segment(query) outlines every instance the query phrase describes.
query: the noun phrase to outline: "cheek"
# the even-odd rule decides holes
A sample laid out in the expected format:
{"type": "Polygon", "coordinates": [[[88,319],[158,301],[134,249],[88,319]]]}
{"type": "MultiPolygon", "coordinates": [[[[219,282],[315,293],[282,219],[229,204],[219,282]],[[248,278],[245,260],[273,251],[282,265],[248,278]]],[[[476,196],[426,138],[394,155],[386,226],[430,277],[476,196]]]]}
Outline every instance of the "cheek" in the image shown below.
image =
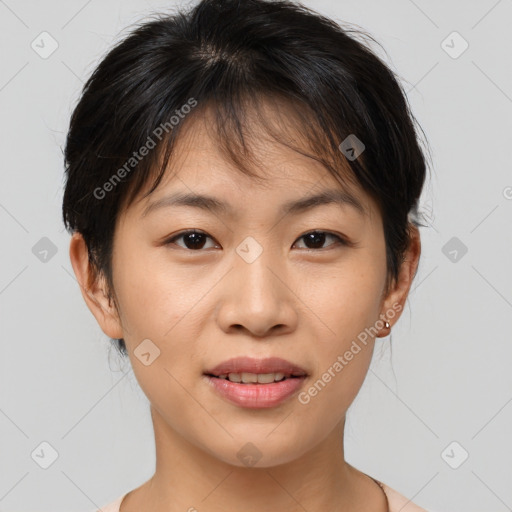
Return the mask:
{"type": "Polygon", "coordinates": [[[385,280],[385,266],[376,258],[361,251],[345,260],[337,267],[332,267],[324,272],[317,272],[311,273],[310,277],[302,281],[302,289],[300,293],[309,309],[311,314],[318,319],[319,331],[325,334],[318,339],[341,349],[344,342],[355,337],[366,328],[374,324],[380,313],[380,299],[385,280]]]}
{"type": "MultiPolygon", "coordinates": [[[[201,358],[203,353],[198,345],[205,322],[209,317],[204,311],[204,292],[213,286],[206,275],[170,265],[158,250],[144,251],[136,247],[126,247],[121,249],[114,263],[116,271],[114,281],[120,307],[125,342],[129,352],[134,372],[141,387],[152,402],[158,403],[160,397],[181,396],[183,391],[178,382],[189,385],[196,377],[190,369],[202,369],[201,358]],[[145,366],[139,355],[150,352],[151,365],[145,366]]],[[[177,400],[178,409],[185,405],[177,400]]],[[[167,406],[173,407],[170,401],[167,406]]]]}
{"type": "Polygon", "coordinates": [[[318,401],[318,407],[322,407],[331,402],[335,411],[341,412],[347,408],[355,397],[366,376],[373,352],[375,330],[371,329],[380,316],[380,296],[385,279],[385,265],[370,254],[359,252],[356,257],[347,260],[334,272],[329,272],[328,276],[319,275],[307,282],[302,293],[307,297],[307,305],[311,304],[312,316],[316,317],[315,324],[320,327],[315,332],[317,365],[316,373],[320,381],[306,398],[315,401],[315,393],[323,396],[318,401]]]}
{"type": "Polygon", "coordinates": [[[172,266],[162,257],[160,249],[142,248],[135,245],[124,244],[113,257],[113,266],[115,270],[114,283],[119,302],[123,324],[128,339],[125,341],[134,343],[145,338],[154,339],[159,346],[165,339],[172,338],[177,326],[193,309],[204,293],[204,281],[201,286],[201,279],[188,272],[172,266]]]}
{"type": "Polygon", "coordinates": [[[201,310],[199,302],[204,293],[204,281],[188,272],[180,272],[168,265],[160,258],[154,258],[151,251],[144,252],[136,247],[120,247],[118,257],[113,260],[115,271],[114,282],[121,313],[124,337],[135,376],[140,386],[152,404],[166,414],[175,414],[191,404],[179,383],[187,384],[191,377],[189,368],[200,368],[200,363],[197,359],[198,352],[195,340],[199,339],[202,327],[198,315],[201,310]],[[150,354],[144,359],[146,353],[150,354]]]}

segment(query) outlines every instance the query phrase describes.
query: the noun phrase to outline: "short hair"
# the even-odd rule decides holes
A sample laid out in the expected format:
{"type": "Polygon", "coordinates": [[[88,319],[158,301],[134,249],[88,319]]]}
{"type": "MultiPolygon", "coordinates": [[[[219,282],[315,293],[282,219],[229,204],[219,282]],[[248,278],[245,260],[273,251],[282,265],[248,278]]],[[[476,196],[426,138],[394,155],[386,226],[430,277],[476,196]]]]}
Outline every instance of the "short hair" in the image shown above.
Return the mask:
{"type": "MultiPolygon", "coordinates": [[[[210,135],[217,137],[219,147],[238,169],[256,178],[247,164],[251,159],[244,136],[244,119],[250,108],[258,110],[264,100],[285,102],[299,122],[292,124],[308,148],[282,143],[319,161],[340,183],[355,182],[375,200],[382,216],[386,248],[387,277],[386,290],[397,277],[410,240],[410,224],[422,225],[418,218],[418,206],[427,167],[420,136],[421,128],[411,112],[405,93],[395,73],[372,51],[368,42],[378,42],[362,30],[329,19],[300,4],[282,0],[201,0],[187,11],[159,14],[137,26],[106,54],[85,84],[71,118],[64,151],[66,180],[62,209],[64,223],[68,232],[78,231],[84,237],[92,269],[105,277],[110,297],[115,301],[112,277],[112,249],[116,218],[153,179],[147,196],[159,185],[183,127],[204,116],[207,108],[214,110],[215,127],[210,135]],[[144,146],[148,150],[144,158],[134,157],[144,146]]],[[[113,340],[121,354],[127,355],[124,339],[113,340]]],[[[267,129],[277,141],[280,136],[267,125],[267,129]]]]}

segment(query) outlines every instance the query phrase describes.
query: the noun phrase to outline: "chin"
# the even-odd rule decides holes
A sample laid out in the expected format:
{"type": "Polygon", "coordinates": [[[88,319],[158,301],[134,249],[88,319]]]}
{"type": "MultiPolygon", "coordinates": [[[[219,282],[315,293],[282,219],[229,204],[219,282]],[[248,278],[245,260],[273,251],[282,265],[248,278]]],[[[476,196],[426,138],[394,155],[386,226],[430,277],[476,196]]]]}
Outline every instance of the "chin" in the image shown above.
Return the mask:
{"type": "Polygon", "coordinates": [[[215,457],[230,465],[242,468],[268,468],[290,463],[298,458],[307,451],[307,447],[301,447],[296,439],[287,434],[285,443],[282,435],[268,435],[273,430],[265,428],[261,433],[253,432],[251,436],[247,436],[248,429],[245,429],[245,435],[237,436],[235,434],[229,445],[215,449],[210,448],[210,453],[215,457]]]}

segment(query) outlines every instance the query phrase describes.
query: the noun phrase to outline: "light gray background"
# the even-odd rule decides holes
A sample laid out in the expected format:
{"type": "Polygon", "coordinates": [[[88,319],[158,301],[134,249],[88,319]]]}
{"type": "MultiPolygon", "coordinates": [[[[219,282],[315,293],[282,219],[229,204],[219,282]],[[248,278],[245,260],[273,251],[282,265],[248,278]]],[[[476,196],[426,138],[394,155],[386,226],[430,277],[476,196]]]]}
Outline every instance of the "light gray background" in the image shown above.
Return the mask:
{"type": "MultiPolygon", "coordinates": [[[[424,251],[406,310],[392,334],[392,352],[387,337],[379,342],[369,375],[349,414],[345,443],[348,461],[429,509],[456,512],[512,510],[512,356],[511,335],[512,303],[512,176],[510,160],[512,114],[512,1],[323,0],[304,3],[336,19],[358,24],[376,37],[387,51],[386,61],[403,79],[410,103],[433,148],[433,173],[423,196],[422,208],[431,225],[421,231],[424,251]],[[470,44],[464,54],[452,59],[441,43],[455,30],[470,44]],[[454,263],[442,250],[454,236],[469,250],[454,263]],[[446,458],[454,465],[465,449],[470,457],[457,469],[452,469],[440,455],[453,440],[460,444],[446,458]]],[[[0,276],[1,337],[0,376],[0,511],[91,511],[146,481],[153,473],[154,447],[148,404],[128,365],[118,358],[83,302],[68,258],[69,237],[60,220],[63,178],[62,150],[70,115],[85,79],[126,27],[152,11],[175,6],[173,1],[0,1],[0,33],[2,52],[0,91],[2,158],[1,166],[0,215],[2,241],[0,276]],[[30,46],[43,30],[49,32],[60,46],[48,59],[42,59],[30,46]],[[58,252],[43,263],[31,250],[42,237],[49,237],[58,252]],[[52,451],[41,442],[48,442],[59,456],[47,470],[39,465],[52,451]]],[[[459,40],[449,41],[453,52],[461,48],[459,40]]]]}

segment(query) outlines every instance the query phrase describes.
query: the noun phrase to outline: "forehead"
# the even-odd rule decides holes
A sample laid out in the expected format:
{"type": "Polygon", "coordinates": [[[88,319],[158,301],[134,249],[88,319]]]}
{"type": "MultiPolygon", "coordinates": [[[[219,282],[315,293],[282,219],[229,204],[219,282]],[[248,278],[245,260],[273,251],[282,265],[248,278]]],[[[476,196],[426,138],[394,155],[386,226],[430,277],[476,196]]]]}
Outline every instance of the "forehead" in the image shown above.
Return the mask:
{"type": "Polygon", "coordinates": [[[223,145],[223,140],[219,135],[215,109],[208,108],[185,124],[173,148],[173,152],[159,186],[148,197],[143,197],[138,206],[141,217],[161,206],[173,204],[197,206],[233,214],[231,203],[249,204],[252,200],[268,202],[278,201],[282,203],[281,213],[303,210],[313,204],[337,204],[353,208],[360,216],[370,215],[374,205],[372,200],[357,183],[348,167],[340,171],[340,177],[335,177],[315,155],[304,135],[304,130],[297,129],[296,111],[286,104],[273,102],[260,103],[259,109],[250,109],[244,113],[243,134],[243,144],[223,145]],[[231,157],[232,149],[243,161],[243,169],[231,157]]]}

